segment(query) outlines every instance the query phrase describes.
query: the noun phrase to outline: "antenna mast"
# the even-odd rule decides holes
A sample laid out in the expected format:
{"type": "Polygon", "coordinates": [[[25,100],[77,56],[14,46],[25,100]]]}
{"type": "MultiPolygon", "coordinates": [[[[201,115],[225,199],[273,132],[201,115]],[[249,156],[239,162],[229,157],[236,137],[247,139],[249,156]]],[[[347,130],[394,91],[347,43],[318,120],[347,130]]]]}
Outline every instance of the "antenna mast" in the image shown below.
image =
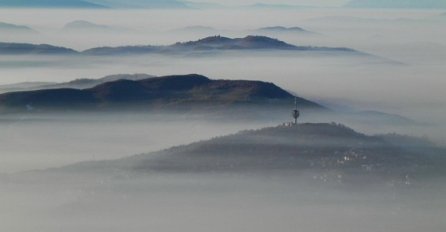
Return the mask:
{"type": "Polygon", "coordinates": [[[295,97],[295,108],[292,113],[292,115],[294,119],[294,125],[297,125],[297,120],[300,116],[300,111],[298,110],[297,101],[297,97],[295,97]]]}

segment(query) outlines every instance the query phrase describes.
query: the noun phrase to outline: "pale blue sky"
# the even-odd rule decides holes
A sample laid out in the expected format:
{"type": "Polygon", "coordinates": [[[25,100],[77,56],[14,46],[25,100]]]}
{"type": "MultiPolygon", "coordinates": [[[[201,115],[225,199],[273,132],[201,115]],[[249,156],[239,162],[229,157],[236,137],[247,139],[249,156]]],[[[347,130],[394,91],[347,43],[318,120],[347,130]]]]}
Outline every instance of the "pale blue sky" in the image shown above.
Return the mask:
{"type": "MultiPolygon", "coordinates": [[[[290,4],[294,5],[325,6],[340,6],[349,1],[347,0],[279,0],[281,1],[273,0],[225,0],[223,4],[239,5],[244,4],[242,5],[258,3],[279,4],[290,4]]],[[[222,0],[203,0],[207,2],[220,3],[222,4],[222,0]]],[[[190,0],[193,1],[199,2],[201,0],[190,0]]]]}

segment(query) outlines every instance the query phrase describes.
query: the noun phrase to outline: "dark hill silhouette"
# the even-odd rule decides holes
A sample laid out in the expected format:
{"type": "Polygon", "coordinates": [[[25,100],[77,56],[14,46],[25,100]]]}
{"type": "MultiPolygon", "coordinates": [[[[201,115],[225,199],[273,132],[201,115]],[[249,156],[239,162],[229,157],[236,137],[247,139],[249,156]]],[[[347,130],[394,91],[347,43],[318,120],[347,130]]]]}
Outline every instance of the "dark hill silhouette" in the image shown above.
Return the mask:
{"type": "MultiPolygon", "coordinates": [[[[181,107],[208,106],[214,107],[247,105],[272,106],[289,105],[294,101],[294,96],[273,84],[259,81],[251,81],[213,80],[197,74],[185,75],[158,77],[139,80],[121,80],[104,83],[88,89],[50,89],[0,94],[0,108],[7,110],[65,110],[88,109],[122,109],[126,108],[145,109],[181,107]]],[[[298,98],[298,102],[302,108],[324,109],[322,106],[302,98],[298,98]]]]}
{"type": "Polygon", "coordinates": [[[27,26],[23,25],[19,25],[2,22],[0,22],[0,32],[7,33],[29,33],[33,34],[38,32],[27,26]]]}
{"type": "Polygon", "coordinates": [[[446,2],[442,0],[425,0],[421,1],[413,0],[351,0],[344,6],[346,7],[369,8],[412,8],[417,9],[415,8],[426,9],[437,9],[446,8],[446,2]]]}
{"type": "Polygon", "coordinates": [[[91,88],[97,85],[108,82],[120,80],[138,80],[150,78],[155,76],[144,74],[117,74],[115,75],[111,75],[96,79],[83,78],[72,80],[73,81],[59,83],[55,82],[26,82],[11,84],[4,85],[0,85],[0,94],[9,92],[28,91],[46,89],[56,89],[65,88],[82,89],[91,88]]]}
{"type": "Polygon", "coordinates": [[[288,44],[282,41],[275,39],[263,36],[248,36],[244,38],[237,38],[233,39],[225,37],[217,36],[209,37],[195,41],[174,44],[173,47],[185,48],[200,49],[277,49],[292,50],[297,48],[296,46],[288,44]]]}
{"type": "Polygon", "coordinates": [[[265,27],[259,28],[255,31],[261,33],[290,33],[305,34],[314,34],[316,33],[312,32],[300,27],[293,27],[275,26],[271,26],[269,27],[265,27]]]}
{"type": "Polygon", "coordinates": [[[137,46],[103,47],[92,48],[81,52],[73,49],[44,44],[8,43],[0,43],[0,54],[25,55],[40,54],[51,55],[49,54],[64,55],[131,55],[154,54],[185,54],[197,52],[210,51],[214,52],[231,50],[244,51],[250,50],[254,51],[258,50],[279,51],[316,51],[331,52],[355,55],[365,55],[365,54],[349,48],[321,47],[301,46],[295,46],[279,40],[264,36],[249,36],[242,38],[230,38],[219,36],[211,36],[195,41],[183,42],[179,42],[172,45],[162,46],[145,45],[137,46]]]}
{"type": "Polygon", "coordinates": [[[89,49],[83,52],[84,54],[93,55],[123,55],[153,53],[180,53],[198,51],[212,51],[235,50],[277,50],[300,51],[320,51],[345,52],[355,54],[363,54],[352,49],[346,48],[313,47],[305,46],[295,46],[279,40],[264,36],[249,36],[242,38],[231,38],[220,36],[211,36],[196,41],[182,42],[167,46],[153,46],[149,45],[145,46],[133,46],[111,47],[102,47],[89,49]]]}
{"type": "Polygon", "coordinates": [[[26,54],[31,55],[31,54],[54,55],[66,55],[77,54],[78,52],[74,50],[69,48],[61,47],[45,44],[41,44],[37,45],[35,44],[17,43],[4,43],[0,42],[0,54],[18,55],[22,55],[26,54]]]}
{"type": "Polygon", "coordinates": [[[301,124],[297,126],[282,126],[242,132],[188,145],[175,147],[158,152],[140,155],[113,161],[88,162],[66,167],[61,170],[84,170],[88,171],[115,170],[122,170],[134,172],[189,172],[274,173],[302,173],[311,172],[327,181],[343,181],[366,180],[370,179],[400,182],[410,181],[422,176],[426,177],[434,173],[438,175],[444,175],[443,167],[446,163],[445,150],[437,147],[428,141],[411,137],[394,135],[370,136],[359,133],[343,125],[332,123],[321,123],[317,124],[301,124]]]}
{"type": "Polygon", "coordinates": [[[92,3],[88,1],[78,0],[0,0],[0,7],[23,8],[104,8],[104,6],[92,3]]]}

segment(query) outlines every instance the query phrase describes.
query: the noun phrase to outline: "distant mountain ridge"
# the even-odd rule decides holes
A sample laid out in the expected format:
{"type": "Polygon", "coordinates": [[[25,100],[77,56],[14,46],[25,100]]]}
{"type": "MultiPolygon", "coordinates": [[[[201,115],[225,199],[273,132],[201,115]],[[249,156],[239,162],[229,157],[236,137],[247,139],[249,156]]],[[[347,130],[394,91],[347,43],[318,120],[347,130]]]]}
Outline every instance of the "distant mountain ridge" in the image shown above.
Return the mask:
{"type": "Polygon", "coordinates": [[[133,46],[111,47],[106,47],[89,49],[83,52],[83,53],[91,55],[111,55],[134,54],[157,53],[167,53],[165,54],[183,52],[215,51],[234,50],[265,50],[310,51],[342,52],[359,54],[359,52],[349,48],[312,47],[308,46],[295,46],[279,40],[264,36],[247,36],[243,38],[231,38],[220,36],[211,36],[199,40],[186,42],[179,42],[175,44],[167,46],[133,46]]]}
{"type": "Polygon", "coordinates": [[[105,25],[101,25],[93,23],[88,21],[82,20],[77,20],[67,23],[64,27],[64,29],[102,29],[108,29],[109,27],[105,25]]]}
{"type": "Polygon", "coordinates": [[[38,32],[28,26],[22,25],[18,25],[9,23],[1,22],[0,23],[0,31],[8,32],[21,33],[35,33],[38,32]]]}
{"type": "Polygon", "coordinates": [[[311,51],[334,52],[353,54],[365,54],[349,48],[298,46],[292,45],[280,40],[264,36],[247,36],[243,38],[231,38],[220,36],[211,36],[199,40],[186,42],[179,42],[171,45],[161,46],[144,45],[140,46],[101,47],[93,48],[80,52],[73,49],[48,45],[40,45],[16,43],[0,43],[0,54],[68,54],[91,55],[121,55],[156,54],[175,54],[212,51],[241,51],[256,50],[299,51],[311,51]]]}
{"type": "Polygon", "coordinates": [[[313,34],[315,33],[310,31],[303,29],[305,28],[297,27],[293,27],[275,26],[271,26],[269,27],[265,27],[259,28],[255,31],[262,33],[292,33],[309,34],[313,34]]]}
{"type": "Polygon", "coordinates": [[[77,20],[69,22],[63,27],[63,31],[66,32],[71,33],[69,32],[78,33],[116,33],[133,32],[131,29],[123,27],[119,27],[100,24],[99,24],[84,20],[77,20]]]}
{"type": "Polygon", "coordinates": [[[78,54],[78,52],[74,50],[69,48],[61,47],[45,44],[41,44],[35,45],[37,44],[15,43],[8,43],[0,42],[0,55],[2,54],[13,55],[28,55],[33,54],[56,55],[67,55],[78,54]]]}
{"type": "Polygon", "coordinates": [[[174,0],[125,0],[127,1],[119,0],[0,0],[0,7],[23,8],[91,8],[95,9],[100,8],[188,8],[188,6],[185,2],[174,0]]]}
{"type": "Polygon", "coordinates": [[[21,8],[105,8],[105,6],[97,4],[92,3],[88,1],[80,0],[0,0],[0,7],[21,8]]]}
{"type": "Polygon", "coordinates": [[[422,8],[431,9],[442,8],[446,8],[446,1],[442,0],[387,0],[352,0],[345,5],[346,7],[369,8],[422,8]]]}
{"type": "MultiPolygon", "coordinates": [[[[82,89],[69,89],[65,88],[55,89],[45,89],[32,91],[5,93],[0,95],[0,109],[7,111],[74,110],[81,109],[156,109],[186,107],[218,107],[246,105],[272,106],[289,105],[294,101],[294,96],[273,84],[259,81],[245,81],[213,80],[197,74],[175,76],[155,77],[139,80],[120,80],[103,83],[92,88],[82,89]]],[[[298,102],[302,108],[325,109],[321,105],[298,97],[298,102]]]]}
{"type": "Polygon", "coordinates": [[[117,74],[115,75],[111,75],[96,79],[83,78],[61,83],[53,82],[30,82],[18,83],[14,84],[0,85],[0,93],[13,92],[18,92],[29,91],[43,89],[69,88],[78,89],[93,88],[91,87],[108,82],[120,80],[140,80],[155,77],[155,76],[144,74],[117,74]]]}
{"type": "Polygon", "coordinates": [[[127,1],[119,0],[87,0],[90,2],[97,4],[106,6],[112,8],[139,8],[137,9],[144,8],[160,8],[158,9],[167,8],[175,8],[179,9],[184,8],[189,8],[187,2],[185,2],[177,0],[125,0],[127,1]]]}

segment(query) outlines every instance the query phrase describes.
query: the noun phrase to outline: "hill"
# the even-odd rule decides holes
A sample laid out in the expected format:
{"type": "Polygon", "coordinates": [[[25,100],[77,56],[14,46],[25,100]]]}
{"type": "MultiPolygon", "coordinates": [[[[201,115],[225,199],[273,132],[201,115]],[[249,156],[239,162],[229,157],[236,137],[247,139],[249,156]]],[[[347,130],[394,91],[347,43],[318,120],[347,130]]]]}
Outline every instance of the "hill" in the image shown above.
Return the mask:
{"type": "Polygon", "coordinates": [[[172,148],[158,152],[112,161],[87,162],[64,168],[62,170],[82,170],[86,171],[115,170],[122,170],[136,172],[188,172],[275,173],[303,174],[309,172],[314,173],[319,180],[328,181],[384,180],[390,182],[394,181],[402,183],[433,174],[438,175],[444,175],[443,167],[446,163],[445,150],[437,147],[431,143],[421,139],[404,136],[392,135],[370,136],[359,133],[345,126],[338,124],[317,123],[319,124],[301,124],[297,126],[282,126],[242,132],[209,140],[172,148]]]}
{"type": "Polygon", "coordinates": [[[38,44],[16,43],[6,43],[0,42],[0,55],[34,55],[68,55],[77,54],[77,51],[69,48],[61,47],[45,44],[38,44]]]}
{"type": "Polygon", "coordinates": [[[25,8],[139,8],[188,8],[188,4],[184,2],[175,0],[129,0],[125,1],[121,0],[0,0],[0,7],[25,8]]]}
{"type": "Polygon", "coordinates": [[[361,54],[353,49],[345,48],[311,47],[305,46],[295,46],[279,40],[264,36],[249,36],[242,38],[231,38],[220,36],[211,36],[199,40],[186,42],[179,42],[175,44],[166,46],[133,46],[111,47],[104,47],[89,49],[83,52],[84,54],[93,55],[127,55],[134,54],[157,53],[162,53],[166,54],[171,53],[198,52],[196,51],[212,51],[235,50],[274,50],[285,51],[283,50],[292,51],[319,51],[346,52],[356,54],[361,54]]]}
{"type": "Polygon", "coordinates": [[[188,8],[188,6],[186,2],[175,0],[125,0],[127,1],[119,0],[89,0],[89,2],[95,3],[97,4],[106,6],[112,8],[134,8],[138,9],[143,8],[156,8],[160,9],[165,8],[188,8]]]}
{"type": "Polygon", "coordinates": [[[55,82],[28,82],[18,83],[14,84],[0,85],[0,93],[15,92],[22,91],[20,92],[33,90],[46,89],[69,88],[76,89],[82,89],[91,88],[97,85],[102,84],[108,82],[120,80],[140,80],[150,78],[155,76],[144,74],[117,74],[115,75],[111,75],[96,79],[82,78],[66,82],[59,83],[55,82]]]}
{"type": "MultiPolygon", "coordinates": [[[[193,74],[187,75],[158,77],[139,80],[121,80],[104,83],[88,89],[47,89],[32,91],[6,93],[0,95],[0,108],[6,111],[15,110],[21,111],[26,110],[40,111],[45,110],[106,109],[136,109],[141,110],[148,109],[179,108],[221,107],[225,108],[229,106],[267,106],[276,107],[293,104],[294,96],[273,84],[259,81],[249,81],[213,80],[200,75],[193,74]]],[[[322,106],[302,98],[298,98],[298,103],[304,108],[323,109],[322,106]]]]}
{"type": "Polygon", "coordinates": [[[77,21],[73,21],[66,24],[63,29],[66,30],[110,30],[111,28],[109,26],[96,24],[88,21],[82,20],[75,20],[77,21]]]}
{"type": "Polygon", "coordinates": [[[304,29],[300,27],[290,27],[276,26],[273,26],[269,27],[258,28],[256,31],[256,32],[261,33],[287,33],[292,34],[290,33],[303,34],[313,34],[315,33],[304,29]]]}
{"type": "Polygon", "coordinates": [[[442,0],[425,0],[421,1],[417,0],[352,0],[344,6],[348,7],[369,8],[428,8],[432,9],[441,8],[446,8],[446,1],[442,0]]]}
{"type": "Polygon", "coordinates": [[[27,26],[21,25],[12,24],[3,22],[0,22],[0,32],[11,33],[36,33],[36,31],[31,28],[27,26]]]}
{"type": "Polygon", "coordinates": [[[88,1],[78,0],[0,0],[0,7],[23,8],[104,8],[104,6],[97,4],[92,3],[88,1]]]}
{"type": "Polygon", "coordinates": [[[66,24],[63,28],[63,32],[66,33],[118,33],[133,32],[132,30],[124,27],[119,27],[106,25],[98,24],[89,21],[81,20],[76,20],[66,24]]]}
{"type": "MultiPolygon", "coordinates": [[[[222,51],[256,51],[260,50],[277,51],[318,51],[340,53],[344,53],[356,55],[363,55],[365,54],[348,48],[321,47],[301,46],[295,46],[279,40],[264,36],[249,36],[242,38],[231,38],[219,36],[212,36],[194,41],[184,42],[179,42],[171,45],[161,46],[144,45],[140,46],[101,47],[93,48],[80,52],[73,49],[43,44],[42,45],[21,43],[0,43],[0,54],[12,54],[16,55],[31,54],[48,54],[71,55],[75,54],[82,55],[129,55],[152,54],[185,54],[197,52],[222,51]]],[[[69,28],[75,28],[79,26],[83,28],[95,28],[95,32],[98,28],[106,29],[101,26],[82,21],[78,21],[70,24],[69,28]]]]}

